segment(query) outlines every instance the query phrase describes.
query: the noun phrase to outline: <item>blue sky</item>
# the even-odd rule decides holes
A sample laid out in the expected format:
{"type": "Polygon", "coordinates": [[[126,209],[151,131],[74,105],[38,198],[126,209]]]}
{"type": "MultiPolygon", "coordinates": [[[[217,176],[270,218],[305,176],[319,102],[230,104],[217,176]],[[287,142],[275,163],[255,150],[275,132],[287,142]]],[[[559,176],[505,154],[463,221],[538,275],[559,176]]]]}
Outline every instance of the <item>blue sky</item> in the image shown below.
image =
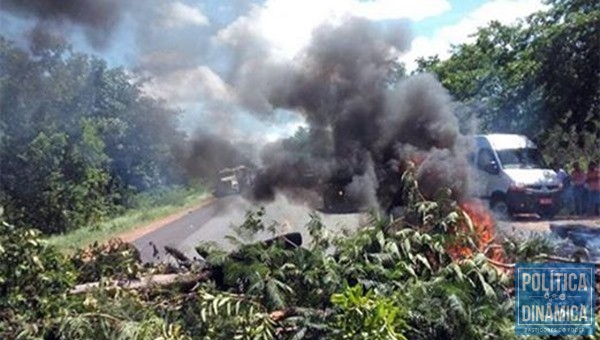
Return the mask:
{"type": "Polygon", "coordinates": [[[466,14],[471,12],[478,8],[486,2],[486,0],[454,0],[449,1],[451,8],[440,15],[424,19],[420,21],[413,22],[412,27],[415,36],[433,37],[434,33],[441,27],[453,25],[459,22],[466,14]]]}
{"type": "MultiPolygon", "coordinates": [[[[186,111],[183,124],[188,130],[216,119],[222,122],[216,127],[229,135],[237,135],[243,138],[272,140],[279,136],[292,133],[301,123],[288,112],[278,112],[270,122],[240,112],[234,105],[236,88],[229,78],[231,64],[236,61],[228,48],[238,43],[238,38],[250,35],[275,58],[291,61],[310,40],[312,30],[324,22],[335,23],[350,15],[364,17],[384,25],[402,21],[408,22],[413,34],[400,58],[410,70],[415,68],[415,58],[436,55],[446,59],[451,45],[470,41],[468,36],[493,19],[507,24],[543,8],[540,0],[329,0],[265,0],[261,1],[177,0],[139,0],[119,3],[121,12],[118,23],[110,32],[106,45],[101,48],[93,48],[86,39],[85,28],[78,23],[61,23],[55,26],[77,50],[94,54],[108,61],[111,66],[122,66],[153,79],[147,88],[149,94],[166,100],[170,104],[186,111]],[[249,137],[244,128],[252,126],[253,135],[249,137]]],[[[24,44],[24,37],[36,24],[35,18],[19,13],[5,13],[0,10],[0,26],[3,35],[24,44]]]]}

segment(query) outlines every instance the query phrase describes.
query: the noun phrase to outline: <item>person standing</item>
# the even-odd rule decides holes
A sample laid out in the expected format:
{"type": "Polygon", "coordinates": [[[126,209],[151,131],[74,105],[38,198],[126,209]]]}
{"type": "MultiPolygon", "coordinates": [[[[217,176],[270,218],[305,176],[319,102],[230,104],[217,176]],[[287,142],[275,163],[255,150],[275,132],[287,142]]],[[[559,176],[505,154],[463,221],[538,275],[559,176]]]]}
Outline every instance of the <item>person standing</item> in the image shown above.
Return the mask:
{"type": "Polygon", "coordinates": [[[584,198],[585,194],[586,174],[582,171],[578,162],[573,162],[573,170],[571,174],[571,178],[572,190],[574,201],[575,209],[574,213],[577,215],[582,215],[585,211],[584,198]]]}
{"type": "Polygon", "coordinates": [[[569,175],[563,168],[559,163],[554,163],[553,168],[557,174],[557,177],[562,185],[562,191],[560,196],[561,198],[561,204],[563,208],[567,210],[567,214],[573,211],[573,198],[572,189],[570,184],[571,180],[569,175]]]}
{"type": "Polygon", "coordinates": [[[595,216],[600,216],[600,170],[597,163],[593,161],[589,163],[588,171],[586,177],[586,181],[588,192],[588,214],[595,216]]]}

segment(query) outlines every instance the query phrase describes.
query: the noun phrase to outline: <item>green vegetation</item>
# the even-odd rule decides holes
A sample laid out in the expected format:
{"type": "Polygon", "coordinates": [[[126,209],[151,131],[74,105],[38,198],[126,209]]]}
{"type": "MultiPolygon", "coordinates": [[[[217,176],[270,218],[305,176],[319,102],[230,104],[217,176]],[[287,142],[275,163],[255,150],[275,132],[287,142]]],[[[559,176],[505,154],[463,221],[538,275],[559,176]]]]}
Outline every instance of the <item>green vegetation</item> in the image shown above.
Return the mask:
{"type": "Polygon", "coordinates": [[[124,211],[120,214],[105,221],[100,222],[95,226],[77,229],[62,235],[54,235],[49,238],[49,242],[61,250],[71,252],[75,250],[86,246],[94,242],[98,242],[102,243],[125,232],[132,230],[154,220],[164,217],[182,210],[188,208],[198,205],[201,200],[208,197],[206,192],[203,188],[195,189],[172,188],[174,189],[166,189],[156,193],[145,193],[137,195],[134,199],[133,207],[124,211]]]}
{"type": "MultiPolygon", "coordinates": [[[[178,112],[145,95],[142,90],[143,83],[123,68],[109,68],[104,61],[74,51],[59,41],[28,53],[0,36],[0,202],[5,220],[18,227],[37,226],[44,234],[58,234],[94,225],[132,206],[133,197],[140,193],[165,186],[188,185],[186,177],[177,160],[186,137],[177,129],[178,112]]],[[[600,57],[600,3],[592,0],[548,0],[549,9],[532,15],[519,25],[507,26],[494,22],[476,32],[474,43],[455,46],[450,59],[442,61],[435,57],[420,60],[418,72],[433,72],[458,102],[457,112],[464,119],[477,118],[482,132],[513,132],[526,134],[538,142],[549,161],[583,160],[583,165],[600,156],[598,141],[600,126],[600,73],[597,68],[600,57]]],[[[301,162],[308,151],[300,142],[311,135],[306,131],[302,131],[285,143],[285,148],[297,152],[301,162]]],[[[396,63],[391,66],[389,81],[393,85],[404,73],[403,65],[396,63]]]]}
{"type": "Polygon", "coordinates": [[[549,160],[564,162],[582,159],[585,164],[588,160],[600,157],[598,142],[600,127],[600,72],[598,68],[600,59],[600,2],[591,0],[547,0],[550,9],[532,15],[518,25],[508,26],[493,22],[479,30],[475,36],[475,42],[456,46],[449,60],[441,61],[436,56],[419,60],[419,72],[426,71],[435,73],[442,83],[460,103],[459,111],[463,118],[477,117],[483,131],[496,132],[523,133],[535,138],[549,160]]]}
{"type": "MultiPolygon", "coordinates": [[[[309,338],[346,339],[514,339],[514,295],[512,273],[493,266],[486,251],[476,247],[478,235],[470,225],[472,221],[456,203],[448,199],[442,192],[435,201],[425,201],[418,195],[412,197],[407,214],[395,221],[375,217],[362,229],[334,235],[315,217],[308,226],[312,241],[304,248],[288,247],[281,242],[242,244],[236,252],[227,254],[209,245],[198,245],[197,252],[205,260],[189,267],[141,266],[134,247],[114,240],[106,245],[95,245],[66,257],[40,238],[39,232],[2,223],[0,235],[0,332],[1,338],[136,339],[290,339],[309,338]],[[145,275],[167,272],[196,275],[192,282],[174,281],[168,286],[150,286],[134,289],[107,285],[109,279],[122,280],[138,278],[145,275]],[[76,284],[99,280],[105,284],[78,294],[68,293],[76,284]],[[447,251],[457,246],[469,247],[469,255],[457,258],[447,251]],[[464,230],[460,233],[450,233],[449,230],[464,230]]],[[[535,261],[553,249],[544,241],[498,240],[504,248],[504,261],[535,261]]],[[[276,233],[276,227],[264,225],[259,212],[249,213],[247,221],[239,228],[239,237],[258,231],[270,230],[276,233]]],[[[417,186],[411,176],[404,176],[405,186],[415,193],[417,186]]]]}
{"type": "Polygon", "coordinates": [[[36,226],[44,233],[62,233],[95,224],[125,207],[131,207],[133,198],[137,193],[175,184],[184,184],[182,173],[175,160],[175,150],[184,139],[176,128],[178,113],[165,108],[163,104],[143,95],[140,89],[141,84],[122,68],[111,69],[101,60],[77,53],[59,44],[31,55],[0,37],[0,148],[0,205],[8,222],[19,227],[36,226]]]}
{"type": "MultiPolygon", "coordinates": [[[[366,339],[514,339],[514,280],[512,272],[492,257],[497,250],[505,263],[542,261],[555,250],[544,240],[494,239],[494,247],[482,247],[483,229],[441,188],[433,200],[424,200],[410,171],[403,178],[405,214],[394,220],[376,216],[362,229],[334,234],[315,217],[307,226],[312,240],[300,249],[277,242],[269,244],[244,242],[242,236],[266,230],[278,234],[278,225],[264,225],[261,211],[249,213],[236,236],[239,248],[231,255],[204,243],[195,248],[202,261],[179,261],[180,265],[143,265],[134,246],[115,240],[64,253],[60,250],[105,238],[196,201],[201,193],[190,189],[167,190],[174,185],[189,186],[175,160],[183,137],[176,128],[177,113],[141,93],[141,84],[123,69],[111,69],[103,62],[58,45],[30,55],[0,37],[0,205],[3,209],[0,224],[0,338],[5,339],[366,339]],[[170,281],[162,285],[129,287],[110,285],[115,281],[134,280],[157,274],[171,274],[192,277],[192,281],[170,281]],[[88,282],[99,282],[97,287],[75,294],[71,289],[88,282]],[[66,234],[48,239],[48,234],[66,234]]],[[[599,158],[600,61],[600,2],[593,0],[549,0],[550,10],[532,15],[522,24],[509,27],[494,23],[479,30],[474,43],[457,46],[449,60],[421,59],[419,71],[434,72],[460,103],[458,109],[462,119],[477,117],[485,131],[519,132],[534,136],[552,161],[599,158]]],[[[306,153],[301,139],[311,137],[301,130],[285,147],[306,153]]],[[[404,73],[398,64],[389,81],[404,73]]],[[[600,318],[596,318],[596,338],[600,337],[600,318]]]]}

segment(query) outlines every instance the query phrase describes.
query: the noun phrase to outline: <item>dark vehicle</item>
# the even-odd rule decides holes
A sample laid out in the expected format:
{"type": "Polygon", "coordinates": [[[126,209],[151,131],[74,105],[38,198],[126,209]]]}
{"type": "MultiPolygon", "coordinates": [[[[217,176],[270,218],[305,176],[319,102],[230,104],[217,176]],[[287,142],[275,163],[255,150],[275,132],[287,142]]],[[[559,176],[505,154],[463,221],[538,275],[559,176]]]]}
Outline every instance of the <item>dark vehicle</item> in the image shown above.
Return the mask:
{"type": "Polygon", "coordinates": [[[354,197],[347,192],[347,187],[352,181],[352,175],[344,173],[344,171],[338,171],[336,175],[331,178],[330,180],[323,184],[321,192],[323,201],[323,208],[324,212],[333,213],[350,213],[358,211],[360,207],[360,202],[354,197]]]}
{"type": "Polygon", "coordinates": [[[223,169],[218,172],[217,180],[215,184],[215,196],[219,197],[228,195],[239,194],[250,188],[254,182],[255,176],[255,170],[249,167],[242,165],[236,167],[223,169]]]}

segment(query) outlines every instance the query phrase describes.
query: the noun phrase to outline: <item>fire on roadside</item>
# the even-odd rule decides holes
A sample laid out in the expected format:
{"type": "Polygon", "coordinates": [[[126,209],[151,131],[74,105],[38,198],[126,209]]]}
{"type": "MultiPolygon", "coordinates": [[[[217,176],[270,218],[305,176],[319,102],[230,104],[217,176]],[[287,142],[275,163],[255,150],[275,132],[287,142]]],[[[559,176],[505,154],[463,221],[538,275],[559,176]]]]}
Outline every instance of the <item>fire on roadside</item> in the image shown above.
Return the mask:
{"type": "MultiPolygon", "coordinates": [[[[471,240],[474,242],[470,243],[464,242],[464,239],[457,237],[455,242],[450,245],[447,250],[450,255],[456,260],[467,258],[473,255],[475,251],[483,252],[486,256],[492,260],[501,262],[503,258],[501,248],[492,246],[495,234],[494,225],[494,219],[488,209],[479,200],[469,200],[460,203],[460,210],[467,215],[471,223],[472,227],[471,240]]],[[[457,234],[469,234],[471,231],[467,220],[462,220],[453,232],[457,234]]]]}

